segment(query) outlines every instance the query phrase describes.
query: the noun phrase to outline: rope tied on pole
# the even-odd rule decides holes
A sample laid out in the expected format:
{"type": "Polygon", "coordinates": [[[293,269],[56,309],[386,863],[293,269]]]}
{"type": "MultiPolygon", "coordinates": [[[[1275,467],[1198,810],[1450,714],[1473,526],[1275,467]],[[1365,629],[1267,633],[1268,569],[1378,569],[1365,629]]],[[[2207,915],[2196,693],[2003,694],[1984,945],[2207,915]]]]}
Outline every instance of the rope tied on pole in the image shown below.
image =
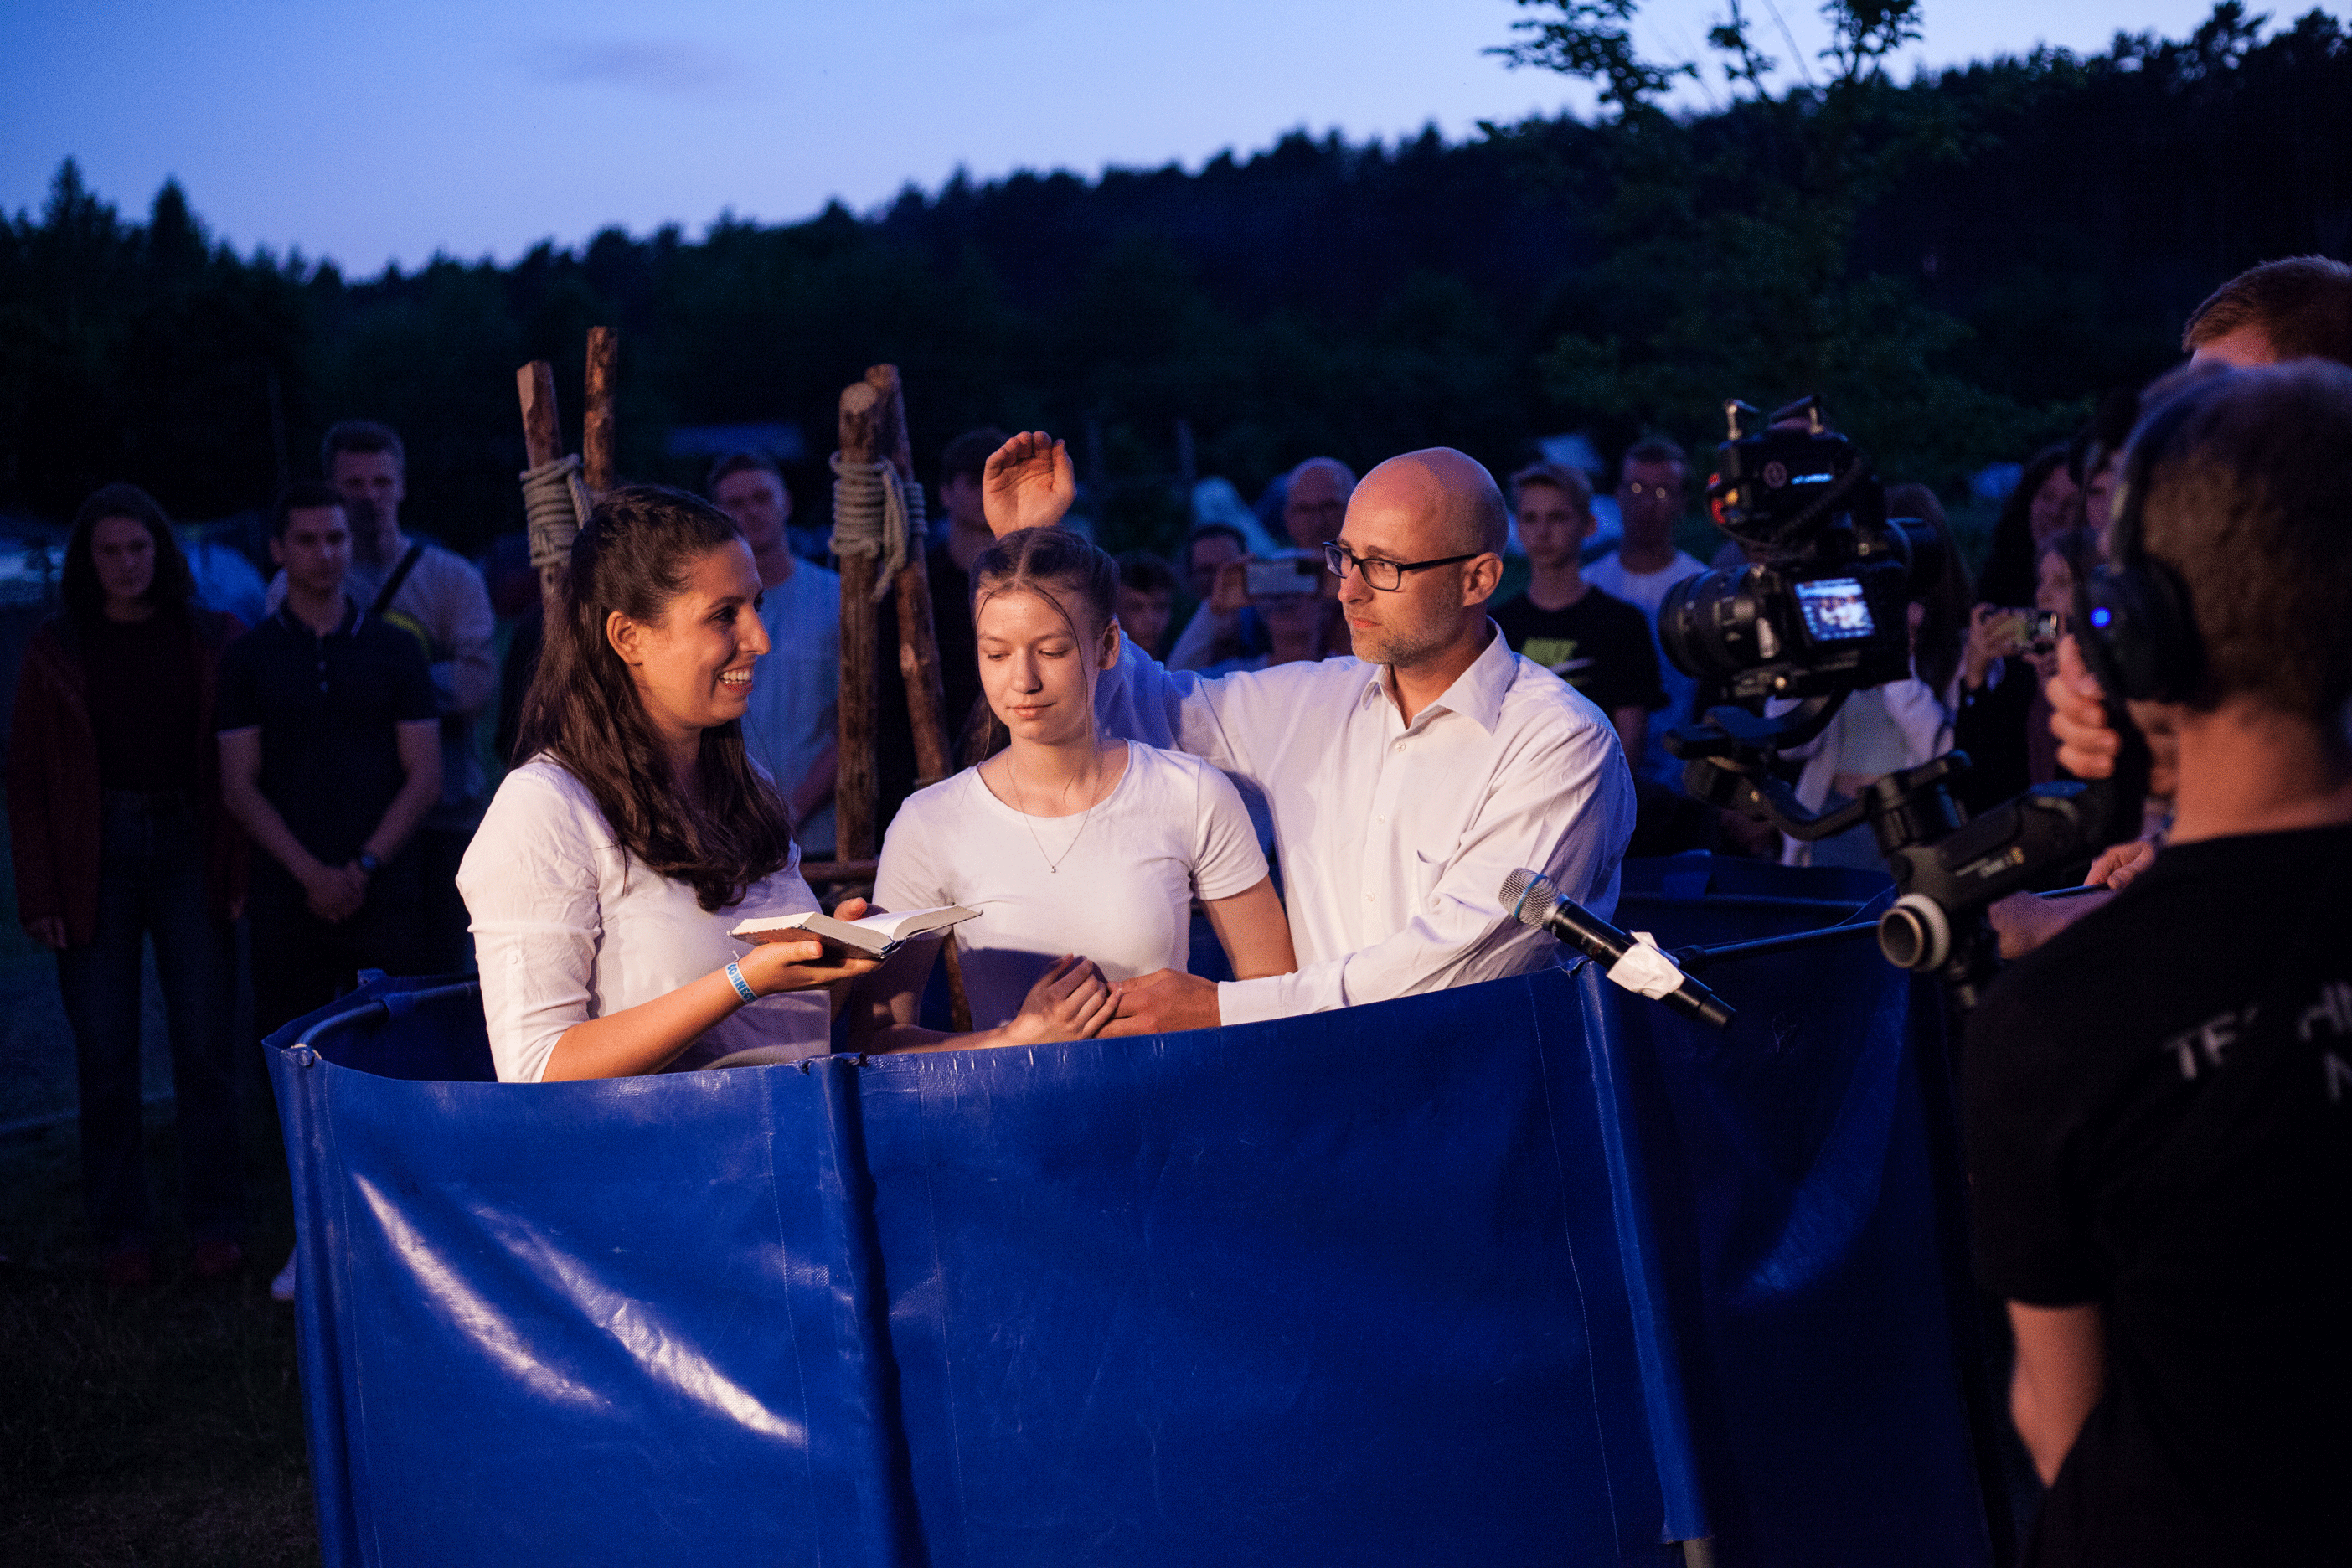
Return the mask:
{"type": "Polygon", "coordinates": [[[583,475],[583,460],[578,455],[564,455],[551,461],[525,470],[520,475],[526,512],[530,561],[535,569],[562,568],[569,563],[574,538],[589,515],[591,505],[583,475]]]}
{"type": "Polygon", "coordinates": [[[919,481],[902,480],[891,461],[858,462],[835,452],[830,461],[835,477],[833,508],[834,526],[828,546],[836,557],[879,556],[881,560],[871,598],[878,605],[908,559],[910,539],[921,538],[926,523],[923,489],[919,481]]]}

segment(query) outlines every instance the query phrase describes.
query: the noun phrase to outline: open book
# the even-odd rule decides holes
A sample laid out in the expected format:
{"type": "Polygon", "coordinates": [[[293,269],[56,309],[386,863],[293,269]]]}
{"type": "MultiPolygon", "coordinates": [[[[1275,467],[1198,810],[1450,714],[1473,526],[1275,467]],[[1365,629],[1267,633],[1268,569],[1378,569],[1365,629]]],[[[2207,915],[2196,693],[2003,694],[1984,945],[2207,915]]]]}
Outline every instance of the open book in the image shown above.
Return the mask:
{"type": "Polygon", "coordinates": [[[873,914],[855,921],[839,920],[815,910],[787,916],[745,920],[729,932],[739,941],[755,943],[813,937],[822,940],[829,951],[886,959],[911,939],[945,931],[965,921],[977,918],[980,912],[960,906],[873,914]]]}

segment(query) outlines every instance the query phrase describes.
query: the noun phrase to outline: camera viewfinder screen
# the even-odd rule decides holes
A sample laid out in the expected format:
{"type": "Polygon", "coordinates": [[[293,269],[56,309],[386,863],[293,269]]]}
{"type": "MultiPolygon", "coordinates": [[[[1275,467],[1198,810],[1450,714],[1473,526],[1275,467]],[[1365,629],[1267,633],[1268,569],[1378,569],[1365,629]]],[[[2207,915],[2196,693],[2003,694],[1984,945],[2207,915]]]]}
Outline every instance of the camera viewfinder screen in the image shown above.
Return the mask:
{"type": "Polygon", "coordinates": [[[1855,578],[1832,578],[1795,584],[1799,605],[1809,635],[1817,642],[1849,640],[1870,637],[1875,626],[1861,584],[1855,578]]]}

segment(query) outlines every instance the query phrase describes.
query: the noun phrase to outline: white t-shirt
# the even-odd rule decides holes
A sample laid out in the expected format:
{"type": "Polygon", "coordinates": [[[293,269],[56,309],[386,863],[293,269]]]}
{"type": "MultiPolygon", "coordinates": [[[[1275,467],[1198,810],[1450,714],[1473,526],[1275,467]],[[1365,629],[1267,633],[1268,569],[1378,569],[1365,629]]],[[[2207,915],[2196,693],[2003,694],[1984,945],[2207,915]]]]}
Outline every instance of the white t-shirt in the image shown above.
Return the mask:
{"type": "Polygon", "coordinates": [[[973,1026],[992,1028],[1014,1016],[1028,991],[1058,956],[1073,952],[1090,958],[1113,980],[1185,967],[1189,955],[1190,899],[1219,900],[1242,893],[1267,876],[1267,866],[1236,788],[1222,773],[1200,759],[1129,741],[1124,774],[1087,817],[1026,817],[998,799],[972,768],[910,796],[893,819],[881,855],[875,900],[880,908],[902,910],[960,904],[981,912],[955,931],[973,1026]]]}
{"type": "Polygon", "coordinates": [[[1680,793],[1685,763],[1665,750],[1662,740],[1667,730],[1691,722],[1697,681],[1676,668],[1666,657],[1658,635],[1659,612],[1665,596],[1675,584],[1707,569],[1695,558],[1678,549],[1668,564],[1656,572],[1638,574],[1627,573],[1618,553],[1612,552],[1583,567],[1582,575],[1588,584],[1642,610],[1650,625],[1657,652],[1659,673],[1669,701],[1665,709],[1650,716],[1642,758],[1629,759],[1637,776],[1650,779],[1680,793]]]}
{"type": "MultiPolygon", "coordinates": [[[[463,859],[457,880],[471,916],[491,1049],[501,1081],[540,1081],[555,1042],[571,1026],[647,1002],[719,969],[750,950],[726,934],[741,920],[813,910],[818,902],[799,873],[797,847],[786,868],[753,885],[740,904],[713,912],[702,910],[690,885],[656,875],[621,848],[587,787],[561,765],[541,756],[506,775],[463,859]]],[[[826,1053],[832,1012],[826,992],[762,996],[714,1026],[671,1065],[670,1071],[694,1068],[737,1051],[763,1047],[785,1061],[826,1053]]]]}

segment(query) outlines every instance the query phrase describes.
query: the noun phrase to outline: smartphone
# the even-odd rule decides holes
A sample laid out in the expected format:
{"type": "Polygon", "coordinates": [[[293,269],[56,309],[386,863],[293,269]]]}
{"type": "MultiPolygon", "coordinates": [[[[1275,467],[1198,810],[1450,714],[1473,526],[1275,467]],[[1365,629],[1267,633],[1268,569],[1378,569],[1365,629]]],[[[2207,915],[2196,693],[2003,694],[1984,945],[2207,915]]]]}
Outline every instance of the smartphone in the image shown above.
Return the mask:
{"type": "Polygon", "coordinates": [[[2032,608],[2008,608],[1996,612],[1988,624],[2000,634],[2007,644],[2021,651],[2045,652],[2054,647],[2064,629],[2063,613],[2032,608]]]}
{"type": "Polygon", "coordinates": [[[1246,590],[1252,599],[1312,595],[1318,590],[1319,577],[1325,570],[1321,553],[1290,549],[1245,563],[1246,590]]]}

